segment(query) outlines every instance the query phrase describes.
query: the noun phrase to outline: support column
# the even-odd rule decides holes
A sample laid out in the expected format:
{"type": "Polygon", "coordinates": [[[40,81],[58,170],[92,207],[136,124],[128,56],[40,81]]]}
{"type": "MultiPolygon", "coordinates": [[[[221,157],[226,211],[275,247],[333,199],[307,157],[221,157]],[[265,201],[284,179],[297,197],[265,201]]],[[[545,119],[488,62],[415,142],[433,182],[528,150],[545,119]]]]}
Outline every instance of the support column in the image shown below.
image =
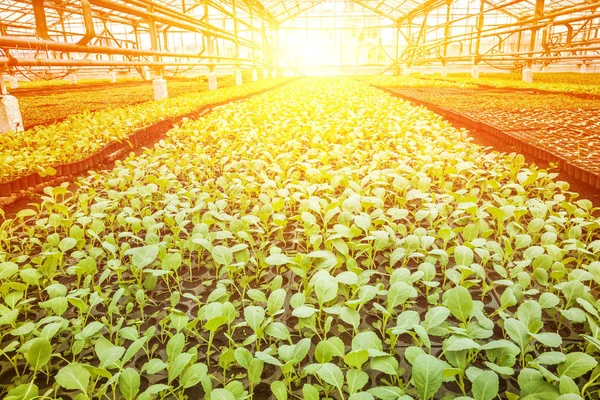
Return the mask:
{"type": "Polygon", "coordinates": [[[19,83],[17,79],[14,75],[9,75],[9,79],[10,89],[18,89],[19,87],[19,83]]]}
{"type": "Polygon", "coordinates": [[[76,74],[72,74],[71,77],[71,83],[73,84],[77,84],[77,76],[76,74]]]}
{"type": "Polygon", "coordinates": [[[477,27],[476,25],[477,35],[475,45],[474,57],[473,58],[473,65],[471,73],[471,77],[474,79],[479,79],[479,69],[478,65],[481,57],[480,54],[480,49],[481,37],[484,24],[484,7],[485,5],[484,0],[480,0],[480,6],[479,15],[477,21],[477,27]]]}
{"type": "Polygon", "coordinates": [[[400,30],[400,26],[396,24],[396,30],[395,51],[395,55],[396,71],[396,75],[400,75],[399,50],[400,30]]]}
{"type": "MultiPolygon", "coordinates": [[[[151,44],[151,50],[155,51],[159,51],[158,44],[158,34],[155,22],[153,18],[148,20],[149,29],[149,33],[151,44]]],[[[161,67],[155,67],[154,71],[156,76],[161,76],[161,67]]],[[[153,62],[161,62],[161,57],[155,55],[153,58],[153,62]]],[[[151,4],[148,8],[148,12],[152,13],[154,10],[151,4]]],[[[149,75],[146,79],[150,79],[149,75]]]]}
{"type": "Polygon", "coordinates": [[[410,66],[408,65],[403,65],[402,75],[405,76],[410,76],[410,66]]]}
{"type": "Polygon", "coordinates": [[[116,83],[117,81],[116,73],[113,70],[110,74],[111,83],[116,83]]]}
{"type": "MultiPolygon", "coordinates": [[[[582,73],[582,74],[587,72],[587,64],[583,63],[582,63],[580,67],[579,72],[582,73]]],[[[12,89],[12,86],[11,87],[12,89]]]]}
{"type": "Polygon", "coordinates": [[[165,99],[168,97],[167,82],[160,75],[153,80],[153,84],[154,100],[156,101],[165,99]]]}
{"type": "Polygon", "coordinates": [[[479,77],[479,67],[474,61],[474,64],[471,70],[471,77],[474,79],[478,79],[479,77]]]}
{"type": "Polygon", "coordinates": [[[23,131],[23,123],[17,98],[8,94],[4,82],[4,77],[2,73],[0,73],[0,134],[12,131],[23,131]]]}
{"type": "Polygon", "coordinates": [[[443,77],[447,77],[447,66],[445,65],[442,66],[441,75],[443,77]]]}
{"type": "Polygon", "coordinates": [[[213,70],[212,67],[211,69],[208,75],[207,74],[208,82],[208,89],[211,90],[217,90],[218,88],[218,84],[216,75],[213,70]]]}
{"type": "Polygon", "coordinates": [[[264,70],[263,68],[263,79],[268,79],[270,76],[269,70],[265,68],[264,70]]]}
{"type": "MultiPolygon", "coordinates": [[[[207,35],[203,37],[206,41],[206,49],[208,57],[208,61],[210,65],[211,64],[213,63],[213,59],[211,58],[214,54],[213,44],[211,36],[207,35]]],[[[209,9],[208,7],[209,1],[205,1],[204,6],[204,19],[207,24],[209,23],[209,9]]],[[[213,72],[212,67],[208,67],[211,69],[211,73],[213,72]]]]}
{"type": "Polygon", "coordinates": [[[279,31],[279,27],[276,27],[275,30],[276,37],[275,50],[275,61],[274,59],[275,65],[275,76],[272,77],[276,78],[279,75],[278,70],[280,67],[280,44],[279,31]]]}
{"type": "Polygon", "coordinates": [[[252,71],[252,81],[256,82],[257,80],[258,82],[258,72],[256,68],[253,68],[252,71]]]}
{"type": "Polygon", "coordinates": [[[544,9],[544,0],[536,0],[534,16],[536,19],[531,30],[531,36],[529,44],[529,51],[527,65],[524,69],[522,79],[526,82],[530,83],[533,82],[533,60],[535,48],[537,32],[539,29],[538,25],[537,20],[543,17],[544,9]]]}
{"type": "Polygon", "coordinates": [[[447,55],[448,51],[449,39],[451,31],[450,17],[451,13],[451,7],[453,0],[447,0],[446,3],[447,7],[446,12],[446,22],[444,28],[443,56],[442,59],[442,69],[441,73],[442,77],[447,77],[447,71],[446,67],[447,63],[447,55]]]}
{"type": "Polygon", "coordinates": [[[522,79],[524,82],[531,83],[533,82],[533,69],[532,69],[529,67],[525,67],[523,70],[522,75],[522,79]]]}
{"type": "Polygon", "coordinates": [[[238,86],[242,85],[243,81],[242,74],[241,70],[238,68],[236,68],[235,73],[235,81],[237,86],[238,86]]]}

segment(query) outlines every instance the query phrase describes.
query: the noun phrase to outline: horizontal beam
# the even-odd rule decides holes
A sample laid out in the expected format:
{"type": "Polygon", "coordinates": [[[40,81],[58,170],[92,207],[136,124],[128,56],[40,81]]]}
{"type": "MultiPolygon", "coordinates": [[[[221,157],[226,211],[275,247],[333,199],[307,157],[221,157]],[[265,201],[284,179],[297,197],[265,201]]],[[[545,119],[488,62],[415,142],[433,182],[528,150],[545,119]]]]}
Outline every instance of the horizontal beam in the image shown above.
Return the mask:
{"type": "Polygon", "coordinates": [[[241,45],[249,47],[258,47],[256,44],[248,40],[239,38],[225,30],[200,21],[196,22],[189,22],[181,19],[163,15],[157,13],[144,10],[130,5],[109,0],[89,0],[91,4],[112,10],[143,18],[148,21],[152,20],[167,25],[177,27],[193,32],[198,32],[206,35],[240,43],[241,45]]]}
{"type": "MultiPolygon", "coordinates": [[[[67,59],[20,58],[12,58],[0,57],[0,70],[3,66],[14,67],[25,66],[29,67],[33,66],[46,67],[113,67],[131,67],[154,66],[160,67],[167,66],[200,66],[209,67],[214,66],[214,64],[195,62],[179,62],[175,61],[171,62],[135,61],[122,61],[100,60],[81,59],[77,60],[67,59]]],[[[251,60],[244,59],[232,61],[225,57],[212,56],[213,59],[224,59],[231,62],[220,63],[220,65],[255,65],[256,63],[251,60]]]]}
{"type": "MultiPolygon", "coordinates": [[[[44,50],[80,53],[103,54],[107,54],[131,56],[141,57],[150,56],[173,57],[180,58],[205,59],[209,58],[215,59],[219,57],[190,53],[177,53],[161,51],[146,50],[99,46],[84,46],[71,43],[64,43],[38,39],[36,40],[6,36],[0,36],[0,47],[17,49],[22,50],[44,50]]],[[[220,58],[234,61],[239,59],[235,57],[220,57],[220,58]]]]}

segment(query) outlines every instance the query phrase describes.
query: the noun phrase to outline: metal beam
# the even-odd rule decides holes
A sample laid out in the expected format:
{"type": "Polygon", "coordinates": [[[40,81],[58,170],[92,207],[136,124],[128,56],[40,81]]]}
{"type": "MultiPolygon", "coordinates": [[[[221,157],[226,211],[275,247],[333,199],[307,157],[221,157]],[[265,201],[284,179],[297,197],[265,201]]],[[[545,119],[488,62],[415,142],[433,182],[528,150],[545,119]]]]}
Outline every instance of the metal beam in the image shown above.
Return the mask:
{"type": "Polygon", "coordinates": [[[312,1],[307,7],[301,8],[298,5],[298,10],[288,15],[288,17],[280,20],[280,24],[284,22],[294,18],[300,15],[305,12],[310,10],[315,7],[319,4],[323,2],[323,0],[318,0],[316,1],[312,1]]]}
{"type": "Polygon", "coordinates": [[[445,0],[427,0],[426,2],[415,8],[403,16],[399,18],[396,22],[400,24],[413,19],[423,14],[427,13],[432,9],[445,4],[445,0]]]}
{"type": "Polygon", "coordinates": [[[128,56],[146,57],[151,56],[200,59],[212,58],[227,59],[235,60],[235,57],[222,57],[202,55],[194,53],[178,53],[159,51],[146,50],[99,46],[83,46],[72,43],[64,43],[45,40],[36,40],[6,36],[0,36],[0,47],[13,48],[23,50],[45,50],[80,53],[103,54],[116,54],[128,56]]]}
{"type": "MultiPolygon", "coordinates": [[[[170,62],[136,61],[120,61],[79,59],[81,60],[63,59],[31,58],[12,58],[0,57],[0,68],[5,66],[14,67],[22,66],[35,67],[47,67],[51,66],[74,67],[136,67],[149,66],[153,67],[178,66],[202,66],[209,67],[213,64],[197,62],[182,62],[174,61],[170,62]]],[[[254,65],[253,60],[237,59],[233,59],[229,57],[212,57],[215,58],[222,58],[225,62],[222,64],[239,65],[254,65]]]]}
{"type": "Polygon", "coordinates": [[[368,0],[352,0],[352,2],[380,16],[390,20],[395,21],[391,17],[387,15],[376,7],[371,6],[368,4],[368,0]]]}

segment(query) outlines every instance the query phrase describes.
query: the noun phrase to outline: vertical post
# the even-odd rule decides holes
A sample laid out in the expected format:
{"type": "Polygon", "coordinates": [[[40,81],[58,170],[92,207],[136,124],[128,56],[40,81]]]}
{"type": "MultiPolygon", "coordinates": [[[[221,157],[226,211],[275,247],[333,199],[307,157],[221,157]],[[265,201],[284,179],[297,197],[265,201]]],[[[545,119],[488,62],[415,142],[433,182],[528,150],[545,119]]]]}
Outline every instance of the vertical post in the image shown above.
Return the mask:
{"type": "MultiPolygon", "coordinates": [[[[150,18],[148,21],[149,27],[149,32],[151,44],[151,50],[155,51],[159,51],[158,44],[158,33],[156,29],[156,25],[154,19],[150,18]]],[[[155,75],[160,76],[161,72],[160,67],[155,67],[155,75]]],[[[155,55],[153,58],[154,62],[160,62],[160,57],[155,55]]],[[[153,11],[153,5],[148,6],[148,10],[151,14],[153,11]]]]}
{"type": "Polygon", "coordinates": [[[396,32],[395,49],[395,53],[396,71],[396,75],[400,75],[399,50],[400,30],[400,26],[396,24],[396,32]]]}
{"type": "MultiPolygon", "coordinates": [[[[267,36],[266,31],[265,22],[263,18],[261,18],[262,44],[263,42],[263,59],[266,64],[270,63],[268,51],[267,36]]],[[[265,79],[266,78],[267,78],[269,74],[267,70],[263,71],[265,79]]]]}
{"type": "MultiPolygon", "coordinates": [[[[239,38],[239,28],[237,14],[236,4],[236,0],[232,0],[232,10],[234,27],[235,45],[235,57],[239,57],[240,53],[239,38]]],[[[237,86],[242,85],[242,74],[239,65],[234,66],[235,81],[237,86]]]]}
{"type": "Polygon", "coordinates": [[[412,57],[410,53],[412,51],[414,51],[414,49],[410,49],[410,46],[412,46],[412,36],[411,38],[412,32],[412,19],[407,20],[408,26],[407,35],[408,41],[407,45],[409,52],[407,52],[407,61],[403,68],[403,76],[409,76],[410,74],[410,69],[411,65],[412,57]]]}
{"type": "Polygon", "coordinates": [[[476,29],[477,31],[473,61],[472,73],[471,74],[472,78],[477,79],[479,78],[479,68],[478,64],[479,64],[481,57],[480,52],[481,36],[484,24],[484,7],[485,5],[484,0],[480,0],[480,7],[479,12],[476,29]]]}
{"type": "Polygon", "coordinates": [[[443,56],[442,61],[442,76],[445,77],[447,76],[447,59],[448,53],[449,39],[451,31],[450,17],[451,11],[451,7],[453,0],[447,0],[446,5],[447,3],[446,16],[446,22],[444,28],[443,56]]]}
{"type": "Polygon", "coordinates": [[[531,35],[529,44],[527,65],[523,71],[522,80],[529,83],[533,82],[533,60],[536,42],[538,28],[538,19],[543,18],[544,8],[544,0],[536,0],[534,16],[535,20],[531,29],[531,35]]]}
{"type": "Polygon", "coordinates": [[[8,91],[7,91],[4,79],[4,75],[1,70],[0,73],[0,96],[8,95],[8,91]]]}
{"type": "Polygon", "coordinates": [[[8,94],[4,82],[3,67],[0,67],[0,134],[12,131],[23,131],[23,124],[18,102],[17,98],[8,94]]]}
{"type": "Polygon", "coordinates": [[[239,33],[239,24],[237,16],[236,0],[232,0],[232,10],[234,27],[234,31],[235,43],[234,41],[235,49],[235,56],[239,58],[240,49],[238,37],[239,33]]]}
{"type": "MultiPolygon", "coordinates": [[[[215,90],[218,88],[218,84],[216,75],[214,72],[214,67],[213,60],[212,56],[214,55],[213,50],[213,43],[210,35],[205,35],[205,39],[207,44],[206,48],[208,56],[209,66],[209,72],[207,76],[208,80],[208,90],[215,90]]],[[[204,0],[204,14],[203,18],[208,25],[209,22],[209,0],[204,0]]]]}
{"type": "Polygon", "coordinates": [[[280,48],[280,43],[279,28],[278,25],[275,29],[276,38],[275,49],[275,59],[274,61],[275,65],[275,69],[274,69],[276,76],[273,77],[277,77],[279,75],[280,61],[280,54],[279,56],[280,48]]]}
{"type": "Polygon", "coordinates": [[[18,80],[15,75],[9,75],[9,81],[10,87],[11,89],[15,89],[19,88],[19,84],[18,80]]]}
{"type": "MultiPolygon", "coordinates": [[[[256,29],[254,24],[253,13],[253,8],[249,6],[249,17],[251,28],[251,40],[253,44],[251,51],[251,56],[253,63],[256,63],[256,48],[255,31],[256,29]]],[[[252,74],[252,81],[257,81],[258,79],[258,73],[256,64],[253,65],[252,74]]]]}

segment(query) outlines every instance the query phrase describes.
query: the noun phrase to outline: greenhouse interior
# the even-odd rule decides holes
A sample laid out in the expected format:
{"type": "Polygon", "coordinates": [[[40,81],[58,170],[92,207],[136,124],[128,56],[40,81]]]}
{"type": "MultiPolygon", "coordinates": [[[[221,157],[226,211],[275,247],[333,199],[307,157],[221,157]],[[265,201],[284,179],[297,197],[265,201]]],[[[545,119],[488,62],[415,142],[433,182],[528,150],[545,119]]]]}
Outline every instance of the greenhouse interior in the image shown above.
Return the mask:
{"type": "Polygon", "coordinates": [[[11,400],[295,400],[589,400],[600,398],[600,0],[1,0],[0,5],[0,398],[11,400]]]}

